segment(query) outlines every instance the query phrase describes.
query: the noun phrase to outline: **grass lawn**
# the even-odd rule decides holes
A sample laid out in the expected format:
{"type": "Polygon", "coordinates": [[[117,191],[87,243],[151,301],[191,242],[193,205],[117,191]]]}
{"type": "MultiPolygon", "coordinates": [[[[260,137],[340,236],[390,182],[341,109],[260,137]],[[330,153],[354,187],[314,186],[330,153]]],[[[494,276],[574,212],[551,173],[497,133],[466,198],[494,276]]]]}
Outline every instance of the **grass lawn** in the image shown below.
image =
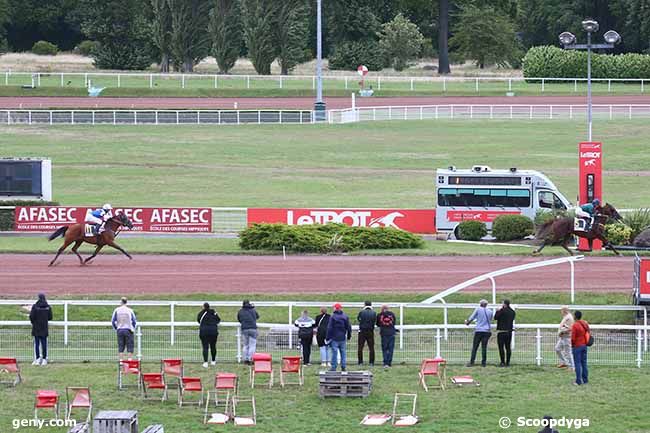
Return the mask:
{"type": "MultiPolygon", "coordinates": [[[[290,387],[283,390],[277,385],[271,390],[260,387],[251,392],[246,370],[238,365],[221,364],[217,370],[237,373],[241,379],[240,396],[254,395],[257,403],[258,424],[254,430],[260,432],[350,432],[363,430],[358,423],[368,413],[391,412],[394,392],[418,393],[417,413],[420,417],[420,424],[407,431],[451,433],[476,433],[501,431],[497,424],[501,417],[509,416],[515,425],[506,431],[523,432],[537,432],[540,428],[516,427],[517,417],[540,418],[547,413],[555,417],[588,419],[589,425],[577,431],[605,433],[633,433],[648,432],[645,395],[650,384],[650,376],[641,370],[629,368],[590,367],[590,384],[579,388],[570,384],[574,376],[570,372],[549,367],[469,368],[451,366],[447,376],[470,374],[480,381],[481,387],[451,388],[445,391],[435,390],[425,393],[417,384],[417,366],[397,366],[388,371],[375,367],[372,393],[368,399],[319,399],[318,394],[318,366],[306,367],[306,382],[303,388],[290,387]]],[[[136,389],[116,390],[115,364],[84,364],[51,365],[46,368],[23,366],[24,382],[14,389],[2,388],[0,392],[0,432],[11,432],[13,419],[32,418],[34,394],[37,389],[56,389],[61,395],[67,386],[90,386],[95,410],[138,410],[140,427],[161,422],[168,433],[185,433],[223,431],[237,431],[232,425],[220,427],[202,425],[203,411],[195,407],[179,407],[175,404],[176,392],[170,391],[170,401],[142,401],[136,389]]],[[[188,375],[201,376],[205,385],[212,384],[215,369],[204,370],[197,364],[186,365],[188,375]]],[[[159,370],[157,362],[144,362],[144,371],[159,370]]],[[[390,425],[368,429],[384,432],[395,431],[390,425]]],[[[18,431],[33,432],[37,429],[22,428],[18,431]]],[[[63,432],[67,430],[53,428],[46,431],[63,432]]]]}
{"type": "MultiPolygon", "coordinates": [[[[400,207],[429,208],[436,205],[433,182],[436,168],[449,166],[468,167],[474,164],[486,164],[496,168],[516,167],[544,171],[570,200],[577,194],[577,142],[584,140],[585,128],[582,122],[548,121],[475,121],[431,121],[383,122],[342,125],[181,126],[119,126],[4,127],[0,132],[0,147],[3,155],[52,157],[54,198],[66,205],[85,205],[109,201],[114,205],[232,206],[253,207],[400,207]]],[[[650,125],[644,121],[598,121],[593,134],[605,143],[604,160],[604,196],[619,208],[648,207],[650,153],[646,152],[646,138],[650,132],[650,125]]]]}

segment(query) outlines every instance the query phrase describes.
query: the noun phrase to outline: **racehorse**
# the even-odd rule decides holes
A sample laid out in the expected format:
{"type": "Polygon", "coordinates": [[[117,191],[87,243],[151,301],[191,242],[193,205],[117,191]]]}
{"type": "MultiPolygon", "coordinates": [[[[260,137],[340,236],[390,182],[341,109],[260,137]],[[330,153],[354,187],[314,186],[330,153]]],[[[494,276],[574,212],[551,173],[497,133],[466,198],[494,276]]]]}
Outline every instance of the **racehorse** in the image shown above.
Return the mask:
{"type": "Polygon", "coordinates": [[[60,227],[48,237],[49,242],[60,236],[64,236],[64,243],[59,249],[55,257],[48,265],[53,266],[59,256],[70,244],[74,242],[72,250],[78,257],[81,265],[84,265],[94,258],[105,245],[110,246],[120,251],[130,259],[133,259],[125,250],[113,241],[123,226],[127,226],[130,230],[134,225],[124,213],[119,213],[105,222],[105,229],[101,234],[94,236],[85,236],[84,229],[85,223],[80,223],[69,226],[60,227]],[[84,260],[77,250],[84,242],[96,245],[94,253],[84,260]]]}
{"type": "Polygon", "coordinates": [[[611,249],[615,254],[621,255],[604,236],[605,224],[610,218],[620,222],[621,216],[611,204],[607,203],[600,208],[600,212],[594,216],[594,221],[591,230],[587,232],[575,230],[573,217],[564,217],[551,220],[541,225],[536,234],[536,239],[542,240],[542,245],[532,254],[539,254],[546,245],[560,245],[573,256],[573,252],[566,246],[574,235],[588,240],[591,251],[594,238],[602,241],[604,246],[611,249]]]}

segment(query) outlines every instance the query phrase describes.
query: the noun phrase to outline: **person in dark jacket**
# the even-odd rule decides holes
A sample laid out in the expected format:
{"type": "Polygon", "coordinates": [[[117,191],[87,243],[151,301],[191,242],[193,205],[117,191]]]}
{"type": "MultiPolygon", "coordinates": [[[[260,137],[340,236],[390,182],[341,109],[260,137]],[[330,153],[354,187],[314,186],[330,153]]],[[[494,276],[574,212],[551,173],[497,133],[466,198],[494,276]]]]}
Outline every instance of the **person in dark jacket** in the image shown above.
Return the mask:
{"type": "Polygon", "coordinates": [[[52,320],[52,310],[47,302],[44,294],[40,293],[38,296],[38,300],[32,307],[30,313],[30,321],[32,325],[32,335],[34,338],[34,360],[32,365],[39,365],[44,366],[48,364],[47,347],[47,340],[49,333],[49,321],[52,320]]]}
{"type": "Polygon", "coordinates": [[[328,324],[330,319],[331,315],[327,313],[327,308],[321,307],[320,314],[316,316],[315,320],[316,332],[316,338],[320,351],[321,367],[327,367],[329,362],[330,356],[328,356],[330,351],[328,344],[326,344],[326,336],[328,324]]]}
{"type": "Polygon", "coordinates": [[[341,364],[341,370],[346,372],[346,340],[350,340],[352,335],[352,331],[350,322],[348,316],[343,313],[341,303],[334,304],[334,311],[329,320],[326,335],[326,340],[331,346],[332,352],[331,363],[331,367],[330,371],[336,371],[338,364],[338,357],[340,352],[341,364]]]}
{"type": "Polygon", "coordinates": [[[363,350],[366,343],[368,344],[369,354],[369,365],[374,366],[375,357],[374,340],[374,331],[377,315],[373,309],[370,301],[365,301],[363,309],[358,314],[357,319],[359,328],[358,339],[358,364],[363,366],[363,350]]]}
{"type": "Polygon", "coordinates": [[[241,308],[238,313],[237,317],[240,324],[242,337],[243,349],[242,355],[244,360],[244,363],[248,365],[252,363],[252,357],[256,350],[257,328],[257,319],[259,319],[259,315],[249,300],[244,300],[241,308]]]}
{"type": "Polygon", "coordinates": [[[388,305],[382,305],[380,314],[377,316],[376,325],[379,327],[381,339],[381,343],[383,362],[383,368],[391,368],[394,349],[395,337],[397,331],[395,326],[396,320],[394,313],[390,310],[388,305]]]}
{"type": "Polygon", "coordinates": [[[299,318],[293,323],[298,329],[298,335],[301,343],[303,363],[305,365],[310,366],[311,348],[314,334],[315,320],[308,316],[308,311],[304,310],[299,318]]]}
{"type": "Polygon", "coordinates": [[[511,356],[511,345],[513,329],[513,324],[515,319],[516,313],[510,306],[510,300],[505,299],[502,306],[495,314],[495,319],[497,322],[497,341],[500,359],[500,367],[509,367],[511,356]]]}
{"type": "Polygon", "coordinates": [[[211,365],[216,365],[216,344],[218,337],[218,325],[221,320],[215,310],[210,308],[209,303],[205,302],[203,305],[203,309],[197,314],[197,321],[200,326],[199,331],[199,335],[202,345],[203,361],[204,359],[203,367],[208,369],[208,348],[210,349],[211,355],[211,365]]]}

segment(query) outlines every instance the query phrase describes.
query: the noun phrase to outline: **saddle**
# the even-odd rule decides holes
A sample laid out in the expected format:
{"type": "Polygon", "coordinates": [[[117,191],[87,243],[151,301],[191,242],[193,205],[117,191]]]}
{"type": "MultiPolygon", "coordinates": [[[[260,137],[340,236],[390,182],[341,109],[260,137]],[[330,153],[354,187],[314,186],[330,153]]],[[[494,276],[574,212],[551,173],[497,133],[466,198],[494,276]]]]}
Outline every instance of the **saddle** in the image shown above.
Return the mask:
{"type": "Polygon", "coordinates": [[[94,228],[94,224],[93,224],[88,223],[84,224],[84,237],[95,237],[96,235],[93,230],[94,228]]]}
{"type": "Polygon", "coordinates": [[[587,226],[587,221],[584,219],[579,217],[575,217],[574,220],[574,231],[578,232],[587,232],[586,228],[587,226]]]}

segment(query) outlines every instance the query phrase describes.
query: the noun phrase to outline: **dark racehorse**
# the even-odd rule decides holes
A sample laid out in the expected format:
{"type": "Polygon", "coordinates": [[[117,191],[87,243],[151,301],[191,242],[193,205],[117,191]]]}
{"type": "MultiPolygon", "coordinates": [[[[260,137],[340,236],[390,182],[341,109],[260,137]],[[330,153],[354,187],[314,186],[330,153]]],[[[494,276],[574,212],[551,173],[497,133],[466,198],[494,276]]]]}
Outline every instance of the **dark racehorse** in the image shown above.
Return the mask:
{"type": "Polygon", "coordinates": [[[94,236],[85,236],[84,229],[85,223],[76,224],[69,226],[64,226],[59,228],[48,237],[50,241],[60,236],[64,236],[64,243],[58,251],[54,259],[50,262],[49,266],[53,266],[60,254],[72,243],[74,243],[72,250],[78,257],[82,266],[94,258],[105,245],[110,246],[120,251],[130,259],[133,259],[126,251],[115,243],[114,239],[124,225],[130,229],[133,228],[133,224],[124,213],[119,213],[105,222],[105,231],[98,235],[94,236]],[[97,245],[93,254],[84,260],[77,251],[83,242],[97,245]]]}
{"type": "Polygon", "coordinates": [[[537,240],[542,240],[542,245],[532,254],[539,254],[546,245],[560,245],[573,256],[573,252],[567,246],[569,242],[574,235],[588,240],[590,251],[592,248],[593,240],[598,239],[602,241],[604,246],[611,249],[615,254],[620,255],[618,251],[614,248],[604,236],[604,225],[610,218],[620,222],[621,217],[617,210],[611,205],[606,203],[594,217],[594,221],[590,232],[574,231],[574,217],[564,217],[548,221],[539,227],[536,236],[537,240]]]}

